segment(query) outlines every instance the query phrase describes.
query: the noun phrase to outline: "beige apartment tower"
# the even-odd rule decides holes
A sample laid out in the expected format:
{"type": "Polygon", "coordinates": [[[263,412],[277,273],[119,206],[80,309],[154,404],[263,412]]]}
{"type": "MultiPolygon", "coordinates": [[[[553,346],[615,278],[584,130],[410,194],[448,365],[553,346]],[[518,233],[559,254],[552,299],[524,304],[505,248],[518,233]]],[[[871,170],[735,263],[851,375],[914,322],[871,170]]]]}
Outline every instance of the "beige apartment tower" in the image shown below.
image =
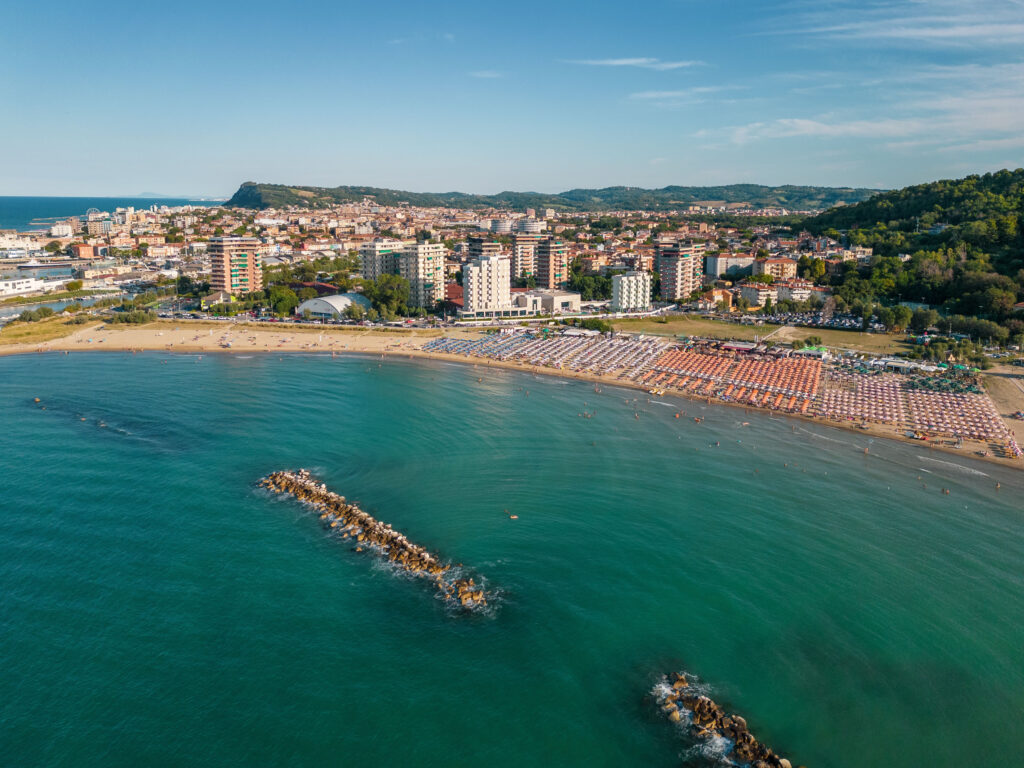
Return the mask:
{"type": "Polygon", "coordinates": [[[564,241],[551,237],[538,240],[535,250],[536,258],[536,279],[538,288],[558,289],[564,288],[569,279],[568,258],[568,246],[564,241]]]}
{"type": "Polygon", "coordinates": [[[260,241],[255,237],[211,237],[208,246],[208,253],[211,263],[211,289],[235,295],[242,295],[263,290],[261,261],[257,251],[260,241]]]}

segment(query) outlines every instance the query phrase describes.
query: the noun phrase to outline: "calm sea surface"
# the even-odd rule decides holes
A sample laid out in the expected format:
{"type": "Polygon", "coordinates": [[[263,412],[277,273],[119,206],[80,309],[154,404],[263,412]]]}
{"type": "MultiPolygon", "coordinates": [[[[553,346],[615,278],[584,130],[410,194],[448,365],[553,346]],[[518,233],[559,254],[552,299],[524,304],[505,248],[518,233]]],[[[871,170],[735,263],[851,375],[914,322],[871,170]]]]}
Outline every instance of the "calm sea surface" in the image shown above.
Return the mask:
{"type": "Polygon", "coordinates": [[[134,207],[138,209],[146,209],[153,205],[174,207],[193,203],[199,205],[211,205],[216,203],[173,198],[63,197],[0,196],[0,229],[15,229],[23,231],[46,228],[53,223],[53,219],[74,216],[83,217],[90,208],[111,212],[118,207],[134,207]]]}
{"type": "Polygon", "coordinates": [[[743,713],[757,736],[798,763],[818,768],[1011,766],[1024,755],[1024,487],[1019,473],[918,448],[730,409],[677,401],[649,403],[641,393],[459,365],[359,358],[76,353],[0,358],[0,751],[5,765],[30,766],[648,766],[709,765],[652,706],[647,694],[662,673],[683,668],[702,677],[725,707],[743,713]],[[314,517],[295,503],[254,490],[254,481],[272,470],[302,466],[425,546],[475,568],[501,596],[491,616],[452,616],[423,584],[402,577],[325,534],[314,517]]]}

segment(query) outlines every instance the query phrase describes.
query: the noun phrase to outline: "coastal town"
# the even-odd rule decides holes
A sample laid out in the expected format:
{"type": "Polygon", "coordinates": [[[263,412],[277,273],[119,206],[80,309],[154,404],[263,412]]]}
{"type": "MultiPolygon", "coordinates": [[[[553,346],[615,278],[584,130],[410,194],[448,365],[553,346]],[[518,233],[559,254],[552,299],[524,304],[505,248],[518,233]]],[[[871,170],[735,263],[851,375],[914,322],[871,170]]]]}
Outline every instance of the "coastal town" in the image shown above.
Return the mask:
{"type": "Polygon", "coordinates": [[[386,207],[369,200],[319,211],[293,210],[248,212],[239,209],[153,206],[147,210],[92,211],[25,232],[0,231],[0,297],[36,295],[61,289],[70,281],[80,281],[85,290],[151,285],[183,277],[208,288],[200,298],[205,306],[237,303],[264,288],[261,270],[287,267],[311,280],[295,280],[296,286],[322,295],[332,286],[304,264],[353,255],[360,266],[350,274],[370,281],[392,273],[409,283],[409,310],[442,311],[463,319],[511,319],[600,308],[617,313],[651,311],[654,305],[690,300],[705,308],[757,308],[783,301],[823,305],[829,294],[806,277],[870,261],[871,248],[843,245],[836,239],[800,233],[792,237],[779,236],[771,225],[725,226],[690,219],[725,214],[758,216],[789,211],[755,211],[718,201],[704,201],[680,211],[585,214],[528,209],[522,212],[386,207]]]}
{"type": "Polygon", "coordinates": [[[987,1],[542,3],[489,8],[478,3],[105,3],[86,9],[58,0],[12,6],[0,51],[6,106],[0,180],[0,544],[0,754],[16,768],[485,766],[489,768],[951,768],[1023,765],[1024,666],[1024,56],[1024,0],[987,1]]]}
{"type": "MultiPolygon", "coordinates": [[[[878,262],[871,248],[854,243],[856,233],[816,235],[775,224],[772,217],[790,213],[706,200],[677,211],[559,212],[553,209],[483,210],[379,205],[370,199],[323,209],[258,210],[195,205],[99,210],[0,235],[0,292],[10,308],[6,334],[57,313],[78,322],[134,323],[227,321],[253,329],[271,322],[358,329],[432,329],[436,336],[400,342],[404,350],[565,372],[628,383],[658,395],[673,394],[777,411],[999,460],[1017,460],[1024,392],[1003,386],[997,405],[986,391],[980,367],[1008,370],[1020,352],[1020,338],[973,339],[926,304],[906,301],[891,307],[848,302],[828,279],[878,262]],[[864,335],[908,340],[869,352],[856,347],[864,335]],[[699,318],[715,333],[671,333],[684,318],[699,318]],[[640,333],[630,323],[645,322],[640,333]]],[[[190,345],[184,339],[159,343],[162,348],[184,350],[190,345]]],[[[219,349],[246,348],[244,342],[226,340],[219,349]]],[[[265,350],[282,346],[264,339],[265,350]]]]}

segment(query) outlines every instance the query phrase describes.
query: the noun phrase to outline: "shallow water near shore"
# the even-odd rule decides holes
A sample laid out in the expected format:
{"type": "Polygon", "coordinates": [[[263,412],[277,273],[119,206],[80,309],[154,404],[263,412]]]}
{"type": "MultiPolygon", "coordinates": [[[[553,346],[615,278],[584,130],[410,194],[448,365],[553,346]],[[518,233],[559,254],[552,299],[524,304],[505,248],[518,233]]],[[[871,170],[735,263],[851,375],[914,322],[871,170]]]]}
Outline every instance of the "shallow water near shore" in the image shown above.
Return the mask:
{"type": "Polygon", "coordinates": [[[1004,467],[798,421],[636,392],[492,368],[366,357],[75,353],[0,358],[0,659],[0,741],[11,765],[599,765],[678,766],[684,757],[709,766],[655,709],[648,693],[665,672],[684,669],[700,676],[718,703],[744,716],[757,737],[797,764],[834,767],[1012,765],[1024,749],[1024,733],[1013,714],[1024,710],[1024,474],[1004,467]],[[453,615],[428,587],[349,551],[298,503],[257,490],[254,482],[273,470],[309,467],[331,487],[417,542],[482,574],[502,597],[487,616],[453,615]]]}

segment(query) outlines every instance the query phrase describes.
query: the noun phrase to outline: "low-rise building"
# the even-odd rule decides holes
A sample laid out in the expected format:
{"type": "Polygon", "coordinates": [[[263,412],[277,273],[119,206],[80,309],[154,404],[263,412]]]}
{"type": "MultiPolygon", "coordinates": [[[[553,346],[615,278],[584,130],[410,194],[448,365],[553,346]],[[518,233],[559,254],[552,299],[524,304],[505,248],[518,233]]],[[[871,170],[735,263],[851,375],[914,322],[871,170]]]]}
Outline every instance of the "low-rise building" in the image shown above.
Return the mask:
{"type": "Polygon", "coordinates": [[[516,224],[516,231],[521,233],[532,234],[538,234],[542,233],[545,227],[545,222],[532,218],[525,218],[519,220],[516,224]]]}
{"type": "Polygon", "coordinates": [[[811,281],[796,279],[775,283],[777,300],[790,300],[800,302],[809,300],[813,292],[814,285],[811,281]]]}
{"type": "Polygon", "coordinates": [[[354,305],[361,307],[364,312],[371,308],[371,302],[364,295],[357,293],[344,293],[313,298],[303,302],[296,307],[295,312],[296,316],[318,319],[339,319],[346,316],[346,312],[354,305]]]}
{"type": "Polygon", "coordinates": [[[707,265],[706,274],[714,279],[724,276],[730,278],[736,278],[752,275],[755,258],[748,254],[738,254],[725,252],[708,255],[706,259],[707,265]]]}
{"type": "Polygon", "coordinates": [[[555,289],[538,289],[534,291],[527,292],[526,296],[540,297],[542,312],[546,314],[568,314],[579,313],[581,306],[581,297],[579,293],[555,289]]]}
{"type": "Polygon", "coordinates": [[[76,270],[76,276],[84,280],[96,280],[104,278],[116,277],[128,274],[132,272],[132,266],[121,264],[110,264],[95,263],[86,268],[76,270]]]}
{"type": "Polygon", "coordinates": [[[765,274],[770,275],[777,280],[786,280],[796,277],[798,263],[795,259],[785,258],[766,258],[755,260],[753,267],[753,275],[761,275],[765,274]]]}
{"type": "Polygon", "coordinates": [[[776,286],[762,283],[746,283],[740,287],[741,297],[747,301],[751,307],[762,307],[770,300],[774,302],[777,300],[776,286]]]}
{"type": "Polygon", "coordinates": [[[44,286],[44,281],[36,278],[11,278],[9,279],[0,279],[0,296],[11,296],[30,293],[43,290],[44,286]]]}

